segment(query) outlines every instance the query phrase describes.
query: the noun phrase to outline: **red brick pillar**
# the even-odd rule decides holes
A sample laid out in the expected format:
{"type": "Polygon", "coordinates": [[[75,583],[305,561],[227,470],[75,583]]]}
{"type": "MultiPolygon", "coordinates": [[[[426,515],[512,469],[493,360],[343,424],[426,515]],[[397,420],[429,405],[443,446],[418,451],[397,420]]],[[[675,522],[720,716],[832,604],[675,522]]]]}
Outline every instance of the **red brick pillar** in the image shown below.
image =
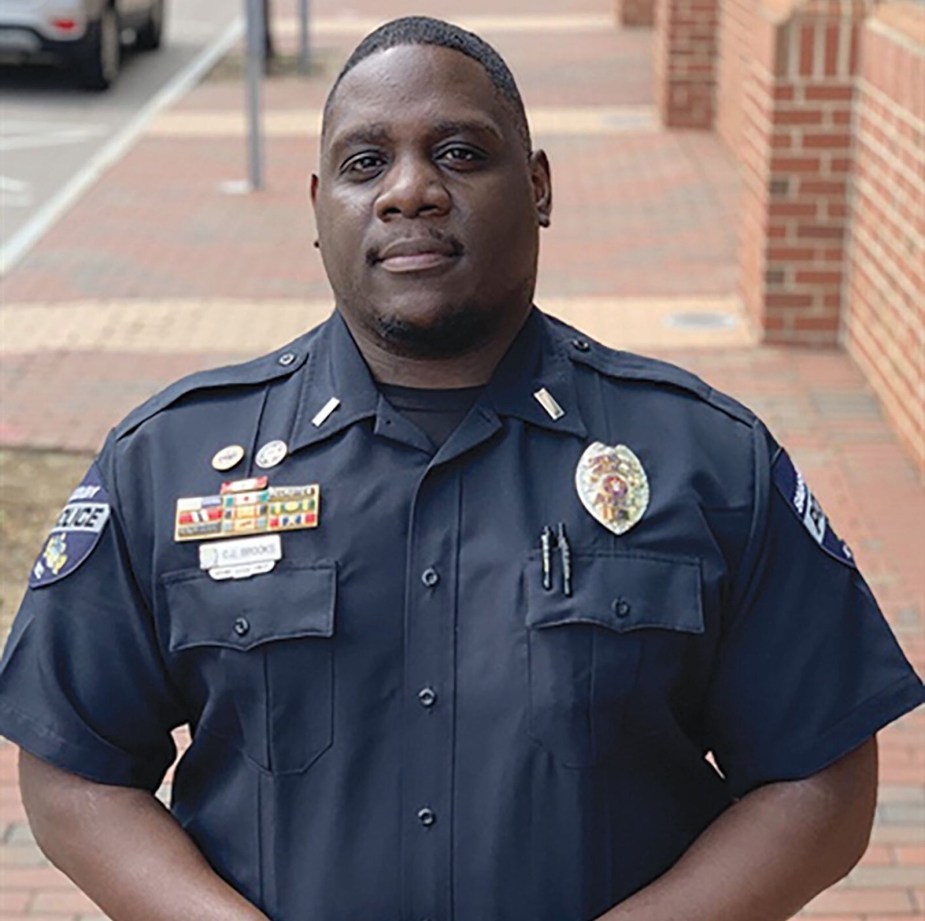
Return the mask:
{"type": "Polygon", "coordinates": [[[851,124],[859,29],[876,0],[802,0],[782,9],[778,0],[774,9],[764,0],[752,39],[752,64],[746,94],[742,157],[746,169],[740,266],[740,289],[747,308],[767,341],[781,343],[834,344],[839,330],[845,258],[845,242],[848,212],[848,186],[852,161],[851,124]]]}
{"type": "Polygon", "coordinates": [[[656,44],[655,57],[656,79],[656,97],[663,123],[668,127],[706,129],[712,127],[714,118],[719,0],[656,0],[656,44]]]}
{"type": "Polygon", "coordinates": [[[617,21],[622,27],[652,27],[655,20],[655,0],[614,0],[615,10],[617,21]]]}

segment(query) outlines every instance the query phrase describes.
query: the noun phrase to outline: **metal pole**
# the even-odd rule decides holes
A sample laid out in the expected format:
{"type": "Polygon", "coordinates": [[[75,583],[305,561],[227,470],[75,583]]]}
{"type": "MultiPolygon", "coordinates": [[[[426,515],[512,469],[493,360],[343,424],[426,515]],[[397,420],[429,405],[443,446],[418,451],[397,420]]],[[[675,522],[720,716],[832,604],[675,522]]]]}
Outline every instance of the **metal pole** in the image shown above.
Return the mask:
{"type": "Polygon", "coordinates": [[[261,104],[261,87],[263,78],[265,49],[264,44],[265,29],[262,0],[245,0],[247,25],[246,42],[246,82],[248,121],[248,177],[251,190],[260,190],[263,186],[263,134],[261,104]]]}
{"type": "Polygon", "coordinates": [[[310,72],[310,56],[309,21],[309,0],[299,0],[299,34],[300,40],[299,69],[304,75],[310,72]]]}

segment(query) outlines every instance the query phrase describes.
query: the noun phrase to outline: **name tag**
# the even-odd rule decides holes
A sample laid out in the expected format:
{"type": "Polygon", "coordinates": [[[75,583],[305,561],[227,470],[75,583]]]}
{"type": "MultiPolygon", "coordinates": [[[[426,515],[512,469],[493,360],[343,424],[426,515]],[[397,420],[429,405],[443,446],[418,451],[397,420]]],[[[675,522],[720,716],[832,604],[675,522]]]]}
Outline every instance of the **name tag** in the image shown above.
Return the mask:
{"type": "Polygon", "coordinates": [[[225,540],[219,543],[202,544],[199,548],[199,558],[200,568],[208,571],[212,578],[218,580],[246,578],[255,575],[271,571],[282,557],[281,537],[277,533],[258,537],[225,540]]]}

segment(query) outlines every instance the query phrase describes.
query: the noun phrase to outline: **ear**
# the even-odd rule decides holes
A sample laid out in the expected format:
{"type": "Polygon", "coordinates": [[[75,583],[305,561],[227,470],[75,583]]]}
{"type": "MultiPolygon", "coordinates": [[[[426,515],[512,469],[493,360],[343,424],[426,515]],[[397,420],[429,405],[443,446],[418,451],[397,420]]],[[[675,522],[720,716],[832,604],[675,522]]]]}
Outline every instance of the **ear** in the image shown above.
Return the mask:
{"type": "Polygon", "coordinates": [[[313,208],[316,207],[319,182],[318,175],[312,172],[310,180],[310,197],[313,208]]]}
{"type": "Polygon", "coordinates": [[[550,223],[552,207],[552,197],[551,174],[548,160],[544,150],[536,150],[530,156],[530,169],[538,224],[542,227],[548,227],[550,223]]]}

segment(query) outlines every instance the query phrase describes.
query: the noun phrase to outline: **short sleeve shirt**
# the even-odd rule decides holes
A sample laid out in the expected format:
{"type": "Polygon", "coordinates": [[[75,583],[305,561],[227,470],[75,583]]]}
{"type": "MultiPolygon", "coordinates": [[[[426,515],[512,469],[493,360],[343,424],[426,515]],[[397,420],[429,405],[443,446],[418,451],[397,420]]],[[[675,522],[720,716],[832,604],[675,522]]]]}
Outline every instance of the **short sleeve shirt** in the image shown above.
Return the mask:
{"type": "Polygon", "coordinates": [[[411,921],[589,921],[663,874],[731,803],[764,783],[804,778],[824,768],[923,700],[923,686],[902,654],[862,577],[787,456],[752,413],[678,368],[604,348],[535,310],[491,381],[440,448],[380,394],[339,315],[284,350],[254,364],[194,376],[144,406],[111,434],[86,483],[103,489],[109,517],[94,533],[43,547],[43,568],[25,597],[0,667],[0,731],[35,755],[95,781],[156,789],[174,755],[170,730],[189,723],[193,739],[174,776],[172,810],[217,872],[276,921],[372,919],[411,921]],[[214,536],[214,508],[239,491],[299,500],[281,511],[233,501],[236,551],[217,552],[234,544],[214,536]],[[230,470],[215,470],[210,459],[232,445],[243,455],[230,470]],[[297,515],[283,528],[272,515],[297,515]]]}

